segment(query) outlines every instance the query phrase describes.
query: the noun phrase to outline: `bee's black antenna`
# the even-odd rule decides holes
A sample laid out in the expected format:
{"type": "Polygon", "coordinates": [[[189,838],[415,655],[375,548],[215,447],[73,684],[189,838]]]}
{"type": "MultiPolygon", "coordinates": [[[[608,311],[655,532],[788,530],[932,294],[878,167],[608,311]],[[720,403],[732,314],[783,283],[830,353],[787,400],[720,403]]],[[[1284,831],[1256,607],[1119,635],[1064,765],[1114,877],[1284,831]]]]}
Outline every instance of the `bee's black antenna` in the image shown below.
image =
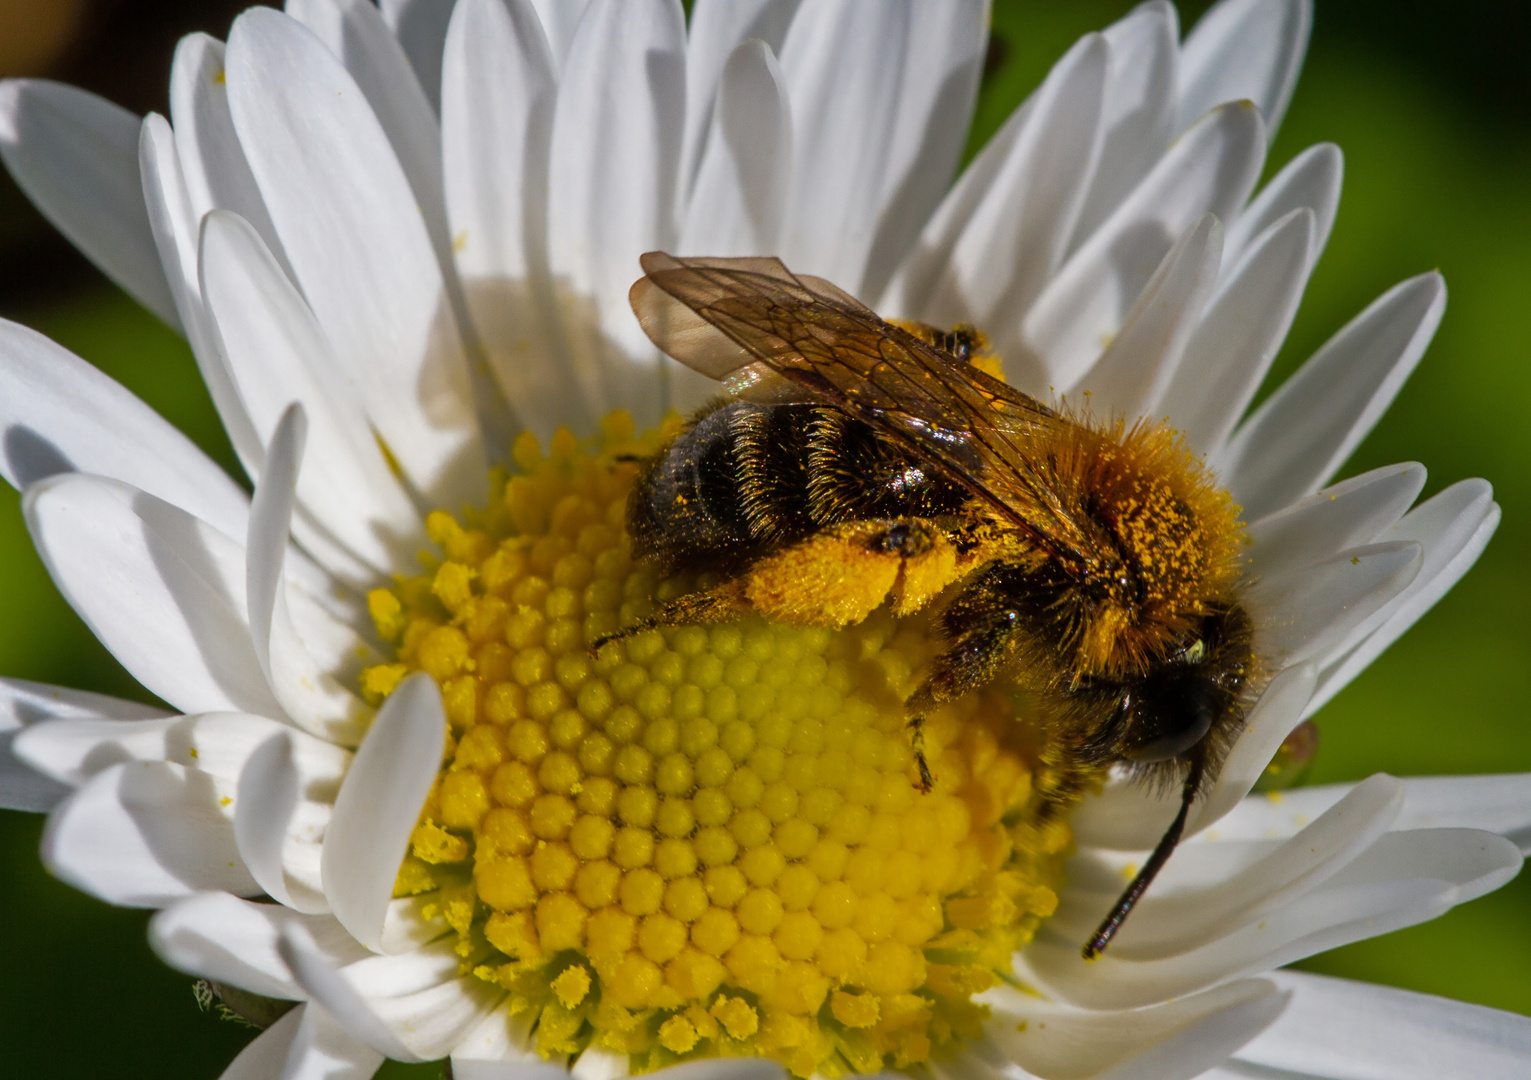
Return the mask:
{"type": "Polygon", "coordinates": [[[1176,816],[1161,838],[1148,860],[1136,875],[1088,942],[1082,947],[1082,957],[1088,961],[1100,956],[1114,938],[1129,914],[1170,857],[1181,839],[1191,806],[1198,792],[1204,769],[1203,758],[1199,753],[1192,761],[1183,789],[1180,807],[1176,816]]]}

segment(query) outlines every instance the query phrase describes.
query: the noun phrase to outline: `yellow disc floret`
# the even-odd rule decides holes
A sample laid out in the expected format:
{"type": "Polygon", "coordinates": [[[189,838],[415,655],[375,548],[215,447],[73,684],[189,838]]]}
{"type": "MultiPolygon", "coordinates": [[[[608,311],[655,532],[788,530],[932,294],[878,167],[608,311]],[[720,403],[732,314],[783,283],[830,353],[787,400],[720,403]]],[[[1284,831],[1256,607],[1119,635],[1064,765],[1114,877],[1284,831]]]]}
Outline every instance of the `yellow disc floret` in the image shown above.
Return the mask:
{"type": "Polygon", "coordinates": [[[428,905],[456,932],[465,970],[508,991],[506,1010],[533,1016],[536,1047],[551,1058],[595,1046],[628,1054],[636,1071],[704,1055],[766,1055],[803,1077],[916,1065],[953,1038],[976,1035],[985,1011],[970,998],[1010,975],[1010,956],[1053,910],[1069,833],[1061,823],[1028,821],[1035,773],[1048,752],[996,690],[938,709],[923,731],[936,788],[919,792],[902,704],[934,648],[927,615],[896,619],[884,609],[845,631],[787,628],[758,620],[644,631],[590,652],[589,643],[653,613],[655,603],[698,586],[690,579],[661,580],[631,558],[622,524],[637,457],[655,450],[663,433],[635,437],[630,419],[616,413],[589,448],[560,430],[546,455],[530,435],[515,444],[516,474],[495,476],[491,505],[458,517],[436,511],[426,524],[439,553],[422,554],[425,571],[368,597],[372,618],[397,658],[363,673],[362,691],[378,703],[412,670],[425,670],[439,683],[453,738],[398,878],[397,895],[434,893],[428,905]]]}

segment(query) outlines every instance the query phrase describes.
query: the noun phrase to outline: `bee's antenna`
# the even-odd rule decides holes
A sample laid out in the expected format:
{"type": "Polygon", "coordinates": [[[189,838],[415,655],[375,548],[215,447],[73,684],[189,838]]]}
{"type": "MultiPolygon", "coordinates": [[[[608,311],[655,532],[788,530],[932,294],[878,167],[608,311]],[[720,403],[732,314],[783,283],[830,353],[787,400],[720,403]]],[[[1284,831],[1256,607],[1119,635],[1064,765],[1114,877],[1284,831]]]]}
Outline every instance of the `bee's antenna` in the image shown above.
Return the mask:
{"type": "Polygon", "coordinates": [[[1204,769],[1203,758],[1199,753],[1192,761],[1183,789],[1180,807],[1176,816],[1161,838],[1148,860],[1136,875],[1088,942],[1082,947],[1082,957],[1088,961],[1100,956],[1114,938],[1129,914],[1170,857],[1181,839],[1191,806],[1198,792],[1204,769]]]}

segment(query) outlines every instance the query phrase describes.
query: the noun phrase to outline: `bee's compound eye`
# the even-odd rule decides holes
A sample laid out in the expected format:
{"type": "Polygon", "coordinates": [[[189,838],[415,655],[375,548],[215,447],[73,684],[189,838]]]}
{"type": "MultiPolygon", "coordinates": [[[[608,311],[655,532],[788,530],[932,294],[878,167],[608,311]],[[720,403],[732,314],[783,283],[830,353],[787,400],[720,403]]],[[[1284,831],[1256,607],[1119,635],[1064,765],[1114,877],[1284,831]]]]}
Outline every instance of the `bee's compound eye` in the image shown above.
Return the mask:
{"type": "Polygon", "coordinates": [[[1137,762],[1156,762],[1170,760],[1192,748],[1206,736],[1216,719],[1222,696],[1220,688],[1210,679],[1198,675],[1192,670],[1179,677],[1163,676],[1149,680],[1136,693],[1124,699],[1123,706],[1128,712],[1126,730],[1119,750],[1123,757],[1137,762]]]}

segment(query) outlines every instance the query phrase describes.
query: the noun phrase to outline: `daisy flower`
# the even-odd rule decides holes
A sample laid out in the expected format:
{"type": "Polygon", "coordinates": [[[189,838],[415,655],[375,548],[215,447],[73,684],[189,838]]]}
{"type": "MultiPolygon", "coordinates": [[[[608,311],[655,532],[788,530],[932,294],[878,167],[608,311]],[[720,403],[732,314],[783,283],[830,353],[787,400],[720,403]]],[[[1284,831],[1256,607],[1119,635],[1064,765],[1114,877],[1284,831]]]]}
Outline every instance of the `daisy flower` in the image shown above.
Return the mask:
{"type": "Polygon", "coordinates": [[[1310,147],[1257,190],[1269,140],[1294,89],[1311,18],[1303,0],[1223,0],[1181,41],[1174,7],[1154,1],[1077,43],[953,184],[987,42],[983,0],[697,2],[688,26],[678,0],[295,0],[238,17],[225,42],[193,34],[176,49],[169,116],[137,117],[65,85],[12,81],[0,87],[0,155],[32,200],[107,273],[189,339],[254,498],[144,405],[82,361],[20,325],[0,324],[0,471],[21,490],[30,533],[61,592],[131,673],[175,712],[12,680],[4,683],[7,803],[50,812],[43,855],[53,873],[108,902],[157,908],[151,939],[168,964],[212,981],[232,1007],[279,1016],[231,1065],[226,1077],[368,1076],[383,1060],[450,1060],[460,1079],[572,1074],[591,1080],[662,1068],[743,1077],[925,1069],[939,1077],[1522,1075],[1531,1057],[1529,1022],[1477,1007],[1274,969],[1302,956],[1430,918],[1513,877],[1531,826],[1531,778],[1370,780],[1267,798],[1248,794],[1286,737],[1438,599],[1477,558],[1500,516],[1485,482],[1466,480],[1415,506],[1425,469],[1399,464],[1325,487],[1418,363],[1445,307],[1438,274],[1403,281],[1356,317],[1251,412],[1335,216],[1342,162],[1335,146],[1310,147]],[[1089,394],[1097,411],[1169,419],[1242,506],[1250,543],[1246,600],[1268,679],[1176,854],[1104,959],[1086,964],[1078,948],[1175,813],[1177,802],[1115,777],[1061,823],[1027,817],[1048,749],[997,694],[976,694],[933,715],[926,732],[937,788],[916,792],[900,702],[932,648],[928,619],[880,613],[842,632],[742,622],[646,632],[590,654],[587,646],[689,586],[633,561],[621,527],[635,463],[716,387],[657,353],[626,304],[641,253],[768,254],[839,284],[888,317],[981,327],[1013,384],[1039,397],[1089,394]]]}

